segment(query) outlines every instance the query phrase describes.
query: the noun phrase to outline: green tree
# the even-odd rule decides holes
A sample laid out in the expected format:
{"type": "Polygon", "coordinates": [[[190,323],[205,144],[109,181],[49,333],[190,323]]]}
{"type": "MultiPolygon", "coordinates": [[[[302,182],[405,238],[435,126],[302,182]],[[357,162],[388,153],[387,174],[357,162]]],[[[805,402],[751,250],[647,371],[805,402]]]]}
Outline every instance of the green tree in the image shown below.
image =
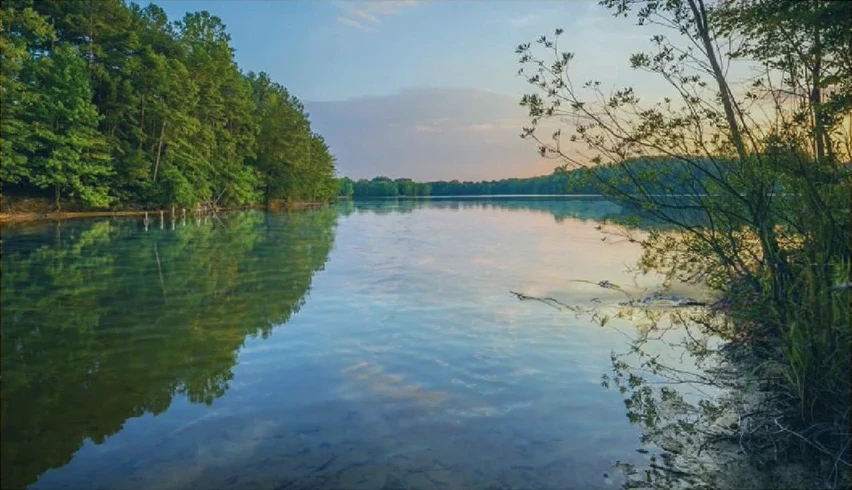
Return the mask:
{"type": "Polygon", "coordinates": [[[306,174],[303,179],[307,188],[307,195],[309,199],[322,202],[332,201],[337,194],[337,185],[335,175],[335,158],[332,154],[328,145],[322,136],[316,133],[312,133],[310,141],[310,162],[306,174]]]}
{"type": "Polygon", "coordinates": [[[88,83],[86,65],[72,46],[62,45],[47,56],[40,57],[32,64],[30,72],[26,76],[35,88],[25,107],[24,121],[30,126],[31,132],[25,144],[31,151],[30,180],[35,186],[54,189],[54,201],[56,208],[60,209],[60,198],[63,190],[80,199],[86,204],[97,207],[107,206],[111,200],[106,184],[111,171],[105,138],[97,130],[100,118],[95,107],[91,102],[91,90],[88,83]]]}
{"type": "Polygon", "coordinates": [[[296,197],[298,169],[307,165],[311,149],[310,132],[310,124],[298,99],[294,98],[280,85],[270,80],[267,74],[248,73],[248,79],[252,86],[256,115],[260,122],[260,130],[257,141],[257,151],[252,163],[262,176],[261,181],[264,190],[265,202],[283,198],[290,199],[296,197]]]}
{"type": "Polygon", "coordinates": [[[257,185],[255,172],[243,163],[254,155],[257,126],[251,102],[251,88],[239,71],[233,59],[233,49],[230,45],[230,37],[220,19],[205,12],[187,14],[177,25],[179,38],[187,52],[186,66],[193,81],[198,89],[198,101],[193,115],[201,124],[200,129],[194,136],[193,141],[201,157],[200,164],[207,163],[191,177],[198,201],[214,201],[224,198],[227,202],[242,204],[256,200],[255,192],[257,185]]]}
{"type": "Polygon", "coordinates": [[[343,197],[349,198],[353,197],[355,189],[354,188],[354,182],[346,176],[342,178],[338,179],[338,196],[343,197]]]}
{"type": "Polygon", "coordinates": [[[90,206],[104,206],[111,200],[123,205],[249,204],[271,199],[328,201],[335,195],[334,158],[326,142],[313,132],[302,102],[266,75],[244,75],[236,64],[228,33],[222,21],[206,12],[188,13],[180,22],[170,22],[163,10],[155,5],[144,7],[119,0],[60,2],[8,0],[0,12],[2,39],[0,149],[3,163],[0,175],[9,190],[22,194],[37,193],[36,188],[52,187],[56,199],[63,193],[90,206]],[[59,98],[65,106],[54,106],[59,98]]]}
{"type": "MultiPolygon", "coordinates": [[[[654,232],[644,241],[643,269],[663,271],[670,280],[697,281],[717,289],[727,300],[727,315],[691,317],[682,327],[696,331],[688,347],[699,359],[740,363],[772,399],[772,415],[749,413],[735,401],[729,402],[744,418],[732,432],[712,426],[722,409],[714,404],[694,406],[679,400],[671,390],[654,391],[619,358],[614,366],[634,420],[647,422],[648,439],[665,448],[675,434],[688,438],[707,427],[711,438],[748,440],[748,449],[758,460],[766,456],[760,445],[811,459],[827,458],[828,479],[836,479],[838,464],[848,465],[849,431],[848,403],[850,350],[848,267],[850,259],[849,187],[849,136],[839,125],[849,117],[848,90],[852,10],[838,2],[789,2],[781,0],[739,0],[709,4],[701,0],[605,0],[601,3],[619,17],[634,15],[640,25],[668,28],[681,42],[657,32],[651,38],[653,51],[631,56],[631,67],[658,75],[671,89],[670,95],[653,104],[641,99],[631,86],[607,93],[598,81],[574,81],[570,67],[575,53],[559,51],[561,29],[517,48],[523,73],[535,90],[521,99],[531,119],[522,136],[538,141],[541,154],[558,159],[566,167],[583,169],[608,196],[642,209],[675,228],[676,234],[654,232]],[[729,77],[724,67],[735,58],[751,63],[759,74],[745,85],[729,77]],[[557,117],[577,122],[567,139],[561,130],[541,136],[541,123],[557,117]],[[654,414],[660,403],[677,404],[676,416],[664,426],[654,414]],[[712,335],[729,343],[725,350],[711,351],[702,342],[712,335]],[[750,352],[748,365],[725,354],[740,348],[750,352]],[[589,158],[581,159],[565,148],[581,144],[589,158]],[[744,40],[741,50],[719,50],[719,46],[735,46],[735,40],[744,40]],[[698,224],[685,219],[685,210],[700,214],[698,224]]],[[[741,376],[692,379],[719,388],[743,388],[741,376]]],[[[670,484],[671,472],[655,472],[629,485],[670,484]]],[[[652,373],[677,379],[677,374],[653,359],[640,364],[652,373]]],[[[669,466],[684,462],[701,465],[692,455],[662,451],[669,466]]],[[[714,486],[712,473],[702,484],[714,486]]],[[[643,336],[633,348],[642,351],[643,336]]]]}
{"type": "Polygon", "coordinates": [[[0,42],[2,46],[0,53],[0,120],[0,177],[3,183],[15,183],[28,180],[31,174],[28,164],[28,142],[31,138],[31,128],[24,119],[27,105],[31,100],[31,88],[22,77],[26,71],[32,71],[33,53],[42,53],[55,39],[55,33],[45,18],[41,16],[30,7],[23,4],[4,8],[0,13],[0,42]]]}

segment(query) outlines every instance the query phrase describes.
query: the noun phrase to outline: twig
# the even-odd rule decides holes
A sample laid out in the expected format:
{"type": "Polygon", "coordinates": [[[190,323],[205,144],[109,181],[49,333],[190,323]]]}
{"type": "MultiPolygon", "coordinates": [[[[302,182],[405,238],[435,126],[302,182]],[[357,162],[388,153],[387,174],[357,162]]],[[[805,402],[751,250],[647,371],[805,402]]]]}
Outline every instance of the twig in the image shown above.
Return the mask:
{"type": "Polygon", "coordinates": [[[782,431],[787,432],[799,438],[811,446],[823,453],[833,458],[836,458],[835,464],[840,463],[848,467],[852,467],[852,464],[840,458],[840,456],[833,454],[821,445],[813,441],[812,441],[798,433],[785,427],[779,423],[777,419],[773,419],[773,421],[782,431]]]}
{"type": "Polygon", "coordinates": [[[527,295],[510,290],[509,292],[517,297],[520,301],[528,300],[532,300],[541,302],[559,310],[563,309],[558,306],[559,305],[566,307],[573,310],[573,308],[558,301],[553,298],[541,298],[527,295]]]}
{"type": "MultiPolygon", "coordinates": [[[[567,309],[576,313],[581,313],[585,311],[582,308],[578,306],[569,305],[551,297],[538,297],[527,295],[513,291],[508,291],[516,296],[520,300],[532,300],[544,303],[559,310],[567,309]]],[[[586,310],[587,314],[590,310],[586,310]]]]}
{"type": "Polygon", "coordinates": [[[212,206],[218,205],[217,204],[223,195],[226,191],[228,187],[229,186],[225,186],[222,191],[217,198],[212,204],[212,206]]]}
{"type": "Polygon", "coordinates": [[[591,284],[596,285],[602,288],[607,289],[615,290],[620,292],[626,296],[629,301],[634,301],[634,298],[623,289],[617,285],[607,280],[597,282],[586,280],[572,280],[569,282],[579,282],[591,284]]]}
{"type": "Polygon", "coordinates": [[[694,477],[694,474],[675,469],[671,468],[668,468],[652,463],[650,467],[657,470],[664,471],[668,472],[674,475],[681,477],[694,477]]]}

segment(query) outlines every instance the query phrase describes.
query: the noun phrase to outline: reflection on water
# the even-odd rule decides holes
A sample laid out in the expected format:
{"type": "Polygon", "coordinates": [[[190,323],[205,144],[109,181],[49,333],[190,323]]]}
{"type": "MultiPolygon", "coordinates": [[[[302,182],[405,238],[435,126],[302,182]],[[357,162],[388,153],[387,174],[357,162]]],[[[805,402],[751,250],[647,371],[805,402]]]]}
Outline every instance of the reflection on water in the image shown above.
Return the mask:
{"type": "Polygon", "coordinates": [[[435,199],[419,198],[408,199],[360,200],[344,202],[340,206],[343,214],[370,212],[379,214],[398,213],[407,213],[422,209],[462,210],[477,209],[529,211],[551,214],[558,223],[566,219],[605,221],[616,221],[621,217],[636,216],[620,204],[601,197],[590,196],[581,198],[571,197],[551,197],[523,196],[503,197],[495,196],[493,197],[475,197],[460,199],[435,199]]]}
{"type": "Polygon", "coordinates": [[[219,221],[156,224],[147,230],[135,219],[86,220],[2,230],[2,487],[217,488],[277,487],[394,488],[599,488],[617,484],[610,465],[616,460],[640,462],[635,450],[640,433],[626,421],[621,396],[600,388],[600,376],[609,370],[609,352],[627,344],[621,333],[531,302],[517,302],[507,291],[554,296],[577,302],[599,297],[604,302],[622,299],[571,279],[617,279],[639,253],[633,245],[605,246],[591,221],[627,213],[612,202],[576,200],[428,201],[342,203],[339,207],[288,214],[231,213],[219,221]]]}
{"type": "MultiPolygon", "coordinates": [[[[602,196],[477,196],[461,198],[390,198],[379,200],[358,200],[341,203],[341,211],[346,215],[355,212],[369,212],[383,214],[400,212],[405,213],[424,208],[461,210],[466,209],[515,210],[534,211],[551,215],[558,222],[568,219],[600,222],[659,229],[673,228],[671,223],[662,221],[650,213],[639,209],[632,205],[611,200],[602,196]]],[[[683,206],[688,202],[669,197],[665,214],[678,222],[696,226],[701,225],[705,221],[701,212],[692,206],[683,206]]]]}
{"type": "Polygon", "coordinates": [[[314,272],[324,265],[332,245],[336,213],[327,210],[295,215],[269,215],[247,213],[226,217],[224,223],[189,224],[172,229],[144,231],[136,220],[89,220],[50,225],[24,231],[4,230],[2,264],[2,448],[3,488],[17,488],[30,483],[47,469],[65,465],[85,440],[100,444],[121,430],[127,418],[167,412],[175,395],[208,405],[225,393],[232,379],[238,351],[248,336],[268,336],[274,326],[284,323],[302,306],[314,272]]]}

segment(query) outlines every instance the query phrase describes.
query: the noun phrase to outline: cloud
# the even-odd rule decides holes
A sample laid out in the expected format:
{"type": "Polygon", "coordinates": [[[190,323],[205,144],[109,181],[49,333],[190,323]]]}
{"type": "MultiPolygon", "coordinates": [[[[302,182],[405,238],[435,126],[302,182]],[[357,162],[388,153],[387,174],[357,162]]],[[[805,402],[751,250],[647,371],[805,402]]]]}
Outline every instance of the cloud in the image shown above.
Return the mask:
{"type": "Polygon", "coordinates": [[[523,121],[518,121],[518,125],[511,125],[506,123],[490,122],[486,123],[472,124],[464,128],[465,131],[472,132],[476,133],[484,131],[496,131],[502,129],[519,128],[523,125],[523,121]]]}
{"type": "Polygon", "coordinates": [[[428,124],[416,124],[414,127],[414,131],[424,133],[438,133],[442,131],[441,128],[428,124]]]}
{"type": "Polygon", "coordinates": [[[375,24],[381,23],[378,17],[374,15],[368,11],[363,9],[356,9],[352,11],[352,14],[363,19],[375,24]]]}
{"type": "Polygon", "coordinates": [[[519,28],[528,26],[536,23],[542,19],[539,15],[533,13],[510,19],[509,24],[514,28],[519,28]]]}
{"type": "Polygon", "coordinates": [[[366,32],[376,32],[376,29],[364,24],[363,21],[376,25],[381,24],[381,17],[397,15],[401,13],[403,8],[408,8],[416,5],[418,1],[410,0],[376,0],[365,2],[355,1],[337,2],[338,7],[344,10],[346,14],[340,15],[337,19],[338,23],[366,32]]]}
{"type": "Polygon", "coordinates": [[[472,132],[491,131],[499,127],[492,123],[482,123],[480,124],[472,124],[465,129],[472,132]]]}
{"type": "Polygon", "coordinates": [[[365,32],[375,32],[377,31],[373,28],[365,25],[357,21],[347,17],[338,16],[337,21],[339,24],[346,25],[365,32]]]}
{"type": "Polygon", "coordinates": [[[394,15],[398,15],[401,11],[391,3],[393,2],[377,2],[370,6],[372,11],[379,15],[387,15],[385,16],[394,15]]]}
{"type": "Polygon", "coordinates": [[[412,88],[391,95],[358,97],[342,101],[305,102],[314,129],[324,136],[336,156],[341,173],[356,179],[384,175],[394,178],[407,177],[419,180],[455,179],[475,180],[530,176],[550,173],[556,165],[554,161],[540,158],[533,142],[519,137],[522,127],[527,124],[526,112],[519,106],[517,97],[477,89],[459,88],[412,88]]]}

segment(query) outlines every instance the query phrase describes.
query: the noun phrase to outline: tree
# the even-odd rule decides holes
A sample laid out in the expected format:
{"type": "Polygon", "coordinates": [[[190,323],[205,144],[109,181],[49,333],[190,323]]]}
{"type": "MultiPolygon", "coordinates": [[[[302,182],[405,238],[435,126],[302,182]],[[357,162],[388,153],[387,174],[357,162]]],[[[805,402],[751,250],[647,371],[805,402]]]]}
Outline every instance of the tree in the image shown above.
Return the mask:
{"type": "Polygon", "coordinates": [[[312,132],[303,103],[266,75],[243,74],[235,61],[230,39],[222,20],[205,12],[188,13],[180,22],[170,22],[163,10],[155,5],[143,7],[118,0],[63,2],[8,0],[0,11],[3,49],[0,76],[2,103],[0,123],[0,175],[8,190],[25,195],[38,193],[37,188],[53,187],[56,203],[63,191],[91,206],[103,206],[112,200],[121,205],[165,206],[223,203],[241,205],[272,199],[332,199],[335,193],[334,158],[326,142],[312,132]]]}
{"type": "Polygon", "coordinates": [[[338,196],[343,197],[349,198],[353,197],[354,191],[354,182],[346,176],[342,178],[338,179],[338,196]]]}
{"type": "Polygon", "coordinates": [[[64,44],[47,56],[42,57],[32,64],[31,73],[27,74],[29,80],[36,88],[27,104],[24,120],[31,128],[31,133],[25,144],[32,152],[30,179],[34,185],[44,188],[53,187],[55,208],[60,209],[60,197],[63,190],[67,190],[73,196],[92,206],[103,207],[109,204],[111,200],[106,184],[106,179],[112,172],[107,151],[106,141],[97,129],[100,118],[95,107],[91,102],[91,90],[88,83],[85,63],[73,48],[64,44]]]}
{"type": "Polygon", "coordinates": [[[311,149],[310,124],[300,102],[281,86],[271,81],[266,73],[248,73],[248,80],[252,86],[256,115],[260,123],[260,131],[258,135],[256,155],[251,164],[259,171],[267,205],[272,199],[295,198],[298,187],[296,180],[298,176],[298,169],[308,165],[311,149]]]}
{"type": "Polygon", "coordinates": [[[29,87],[21,75],[26,71],[32,71],[33,53],[40,55],[55,39],[55,33],[44,17],[37,14],[31,7],[22,4],[0,10],[0,32],[3,49],[0,53],[0,94],[3,98],[0,102],[0,158],[2,162],[0,169],[0,177],[4,183],[17,183],[30,178],[30,169],[27,164],[28,156],[27,142],[30,138],[31,129],[24,120],[26,106],[29,102],[29,87]]]}
{"type": "Polygon", "coordinates": [[[750,0],[723,3],[717,13],[719,28],[723,34],[740,36],[741,45],[730,56],[735,59],[755,59],[772,71],[787,75],[787,80],[770,88],[770,94],[776,102],[797,100],[798,108],[791,116],[809,118],[813,133],[810,139],[814,146],[809,149],[818,161],[833,156],[840,152],[850,154],[850,148],[838,148],[845,138],[841,135],[834,135],[844,115],[852,109],[852,22],[852,9],[842,2],[819,0],[800,2],[793,0],[750,0]]]}
{"type": "MultiPolygon", "coordinates": [[[[720,291],[729,301],[727,317],[700,320],[688,325],[756,353],[755,371],[763,388],[779,398],[771,430],[759,414],[743,415],[749,424],[766,429],[749,433],[750,444],[792,448],[806,441],[830,459],[829,465],[847,464],[848,433],[835,429],[849,424],[848,404],[850,345],[848,290],[837,285],[850,263],[849,189],[852,183],[843,161],[850,159],[850,136],[840,125],[849,120],[850,8],[841,2],[789,2],[781,0],[734,0],[710,5],[701,0],[605,0],[601,3],[621,18],[634,13],[639,24],[671,29],[677,40],[659,33],[652,35],[653,52],[632,55],[631,67],[658,75],[670,89],[670,95],[657,103],[646,104],[630,86],[607,93],[595,79],[584,83],[572,79],[570,67],[574,53],[559,50],[560,29],[537,40],[547,57],[527,42],[517,48],[523,73],[535,90],[520,101],[529,111],[530,123],[521,136],[538,141],[540,153],[568,168],[583,168],[605,194],[636,207],[673,226],[679,234],[654,233],[644,242],[643,268],[663,271],[670,278],[703,282],[720,291]],[[726,66],[734,59],[748,60],[760,72],[743,84],[729,77],[726,66]],[[557,118],[571,124],[569,138],[563,138],[561,129],[542,137],[541,122],[557,118]],[[690,212],[700,214],[699,225],[685,218],[690,212]],[[829,86],[833,96],[824,97],[829,86]]],[[[648,386],[631,378],[626,389],[634,394],[632,415],[642,420],[640,406],[648,409],[648,386]]],[[[681,416],[694,416],[707,422],[711,412],[684,404],[681,416]]],[[[654,360],[641,363],[654,374],[672,374],[654,360]]],[[[728,377],[710,380],[725,388],[728,377]]],[[[693,343],[695,355],[709,356],[693,343]]],[[[668,428],[683,433],[683,427],[673,423],[668,428]]],[[[623,373],[624,364],[618,361],[615,367],[623,373]]]]}
{"type": "Polygon", "coordinates": [[[322,136],[316,133],[312,133],[310,141],[311,149],[310,164],[303,179],[307,188],[307,195],[309,199],[323,202],[327,202],[333,200],[337,194],[337,188],[335,176],[335,158],[332,154],[328,145],[322,136]]]}
{"type": "Polygon", "coordinates": [[[239,71],[233,59],[233,50],[230,46],[230,37],[220,19],[205,12],[187,14],[177,25],[179,38],[187,52],[186,66],[198,90],[198,101],[193,116],[201,122],[200,131],[195,135],[194,142],[205,164],[193,184],[201,201],[218,199],[225,194],[225,199],[238,205],[255,200],[256,174],[242,163],[254,155],[257,130],[257,122],[252,113],[251,88],[239,71]]]}

